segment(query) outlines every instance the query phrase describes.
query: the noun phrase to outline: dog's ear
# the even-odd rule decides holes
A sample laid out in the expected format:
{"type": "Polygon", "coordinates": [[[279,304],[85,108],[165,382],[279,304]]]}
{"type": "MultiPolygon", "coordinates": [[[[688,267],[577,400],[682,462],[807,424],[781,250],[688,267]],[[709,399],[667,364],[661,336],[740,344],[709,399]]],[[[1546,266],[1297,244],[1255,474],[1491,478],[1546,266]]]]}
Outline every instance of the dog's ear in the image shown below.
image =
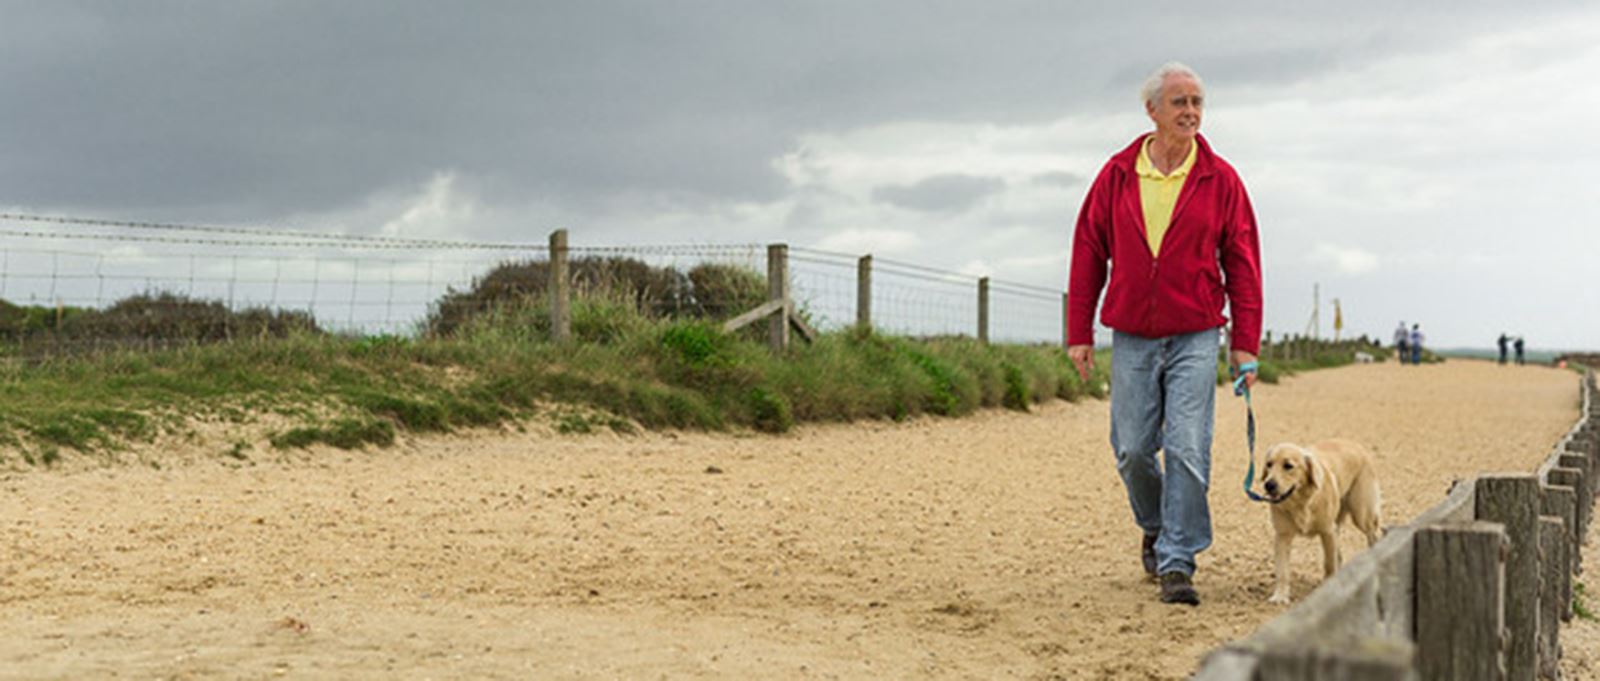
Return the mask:
{"type": "Polygon", "coordinates": [[[1314,455],[1309,451],[1305,451],[1303,454],[1302,464],[1305,468],[1305,479],[1310,486],[1315,487],[1321,487],[1323,474],[1314,455]]]}

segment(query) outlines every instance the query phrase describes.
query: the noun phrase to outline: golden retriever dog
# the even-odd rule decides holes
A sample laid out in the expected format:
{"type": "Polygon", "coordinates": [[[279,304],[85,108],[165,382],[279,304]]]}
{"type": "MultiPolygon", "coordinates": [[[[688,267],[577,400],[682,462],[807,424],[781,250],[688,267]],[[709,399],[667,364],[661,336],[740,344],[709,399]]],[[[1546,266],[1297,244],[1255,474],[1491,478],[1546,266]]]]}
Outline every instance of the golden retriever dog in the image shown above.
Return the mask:
{"type": "Polygon", "coordinates": [[[1264,490],[1270,503],[1272,521],[1275,532],[1275,586],[1269,598],[1269,602],[1287,604],[1290,600],[1289,569],[1292,542],[1296,535],[1320,537],[1323,550],[1324,578],[1332,575],[1341,562],[1336,533],[1347,517],[1365,534],[1369,548],[1380,536],[1381,508],[1380,491],[1371,453],[1360,444],[1344,439],[1329,439],[1304,447],[1290,443],[1277,444],[1267,451],[1262,477],[1264,490]]]}

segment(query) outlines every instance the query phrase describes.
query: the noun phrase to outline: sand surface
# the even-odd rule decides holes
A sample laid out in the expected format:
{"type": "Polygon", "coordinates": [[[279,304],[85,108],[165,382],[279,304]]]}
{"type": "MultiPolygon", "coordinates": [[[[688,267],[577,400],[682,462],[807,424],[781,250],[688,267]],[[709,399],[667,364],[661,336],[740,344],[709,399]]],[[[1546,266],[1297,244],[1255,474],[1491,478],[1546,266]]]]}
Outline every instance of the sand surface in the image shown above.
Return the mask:
{"type": "MultiPolygon", "coordinates": [[[[321,450],[285,456],[258,448],[244,464],[213,449],[172,453],[167,465],[5,473],[0,490],[0,678],[353,678],[389,675],[410,678],[1179,678],[1193,671],[1205,650],[1248,633],[1283,609],[1266,603],[1271,571],[1269,516],[1239,491],[1246,464],[1242,402],[1220,391],[1212,493],[1216,544],[1199,559],[1200,608],[1161,605],[1139,566],[1136,530],[1107,443],[1108,404],[1097,401],[1040,405],[1032,413],[988,412],[968,418],[803,427],[788,436],[675,434],[556,436],[542,430],[426,438],[371,453],[321,450]]],[[[1485,471],[1532,471],[1578,416],[1578,376],[1571,371],[1456,361],[1436,366],[1367,365],[1308,373],[1256,391],[1262,444],[1349,436],[1376,449],[1388,524],[1399,524],[1442,499],[1453,479],[1485,471]]],[[[1299,601],[1317,582],[1320,551],[1304,539],[1295,547],[1294,598],[1299,601]]],[[[1341,536],[1348,555],[1365,543],[1348,527],[1341,536]]]]}
{"type": "Polygon", "coordinates": [[[1564,624],[1561,636],[1563,655],[1560,666],[1562,678],[1570,680],[1585,680],[1600,679],[1600,542],[1600,523],[1590,522],[1588,542],[1582,549],[1583,569],[1581,574],[1575,577],[1575,583],[1582,584],[1585,595],[1577,599],[1584,604],[1591,617],[1574,617],[1571,622],[1564,624]]]}

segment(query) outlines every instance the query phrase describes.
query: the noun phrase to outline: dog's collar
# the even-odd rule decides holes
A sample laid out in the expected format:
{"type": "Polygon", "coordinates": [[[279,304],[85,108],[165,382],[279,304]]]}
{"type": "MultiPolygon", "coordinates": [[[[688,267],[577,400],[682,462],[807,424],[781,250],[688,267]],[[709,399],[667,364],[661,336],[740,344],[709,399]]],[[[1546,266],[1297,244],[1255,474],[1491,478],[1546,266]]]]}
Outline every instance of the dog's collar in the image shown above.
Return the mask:
{"type": "Polygon", "coordinates": [[[1269,503],[1276,505],[1286,500],[1297,490],[1298,486],[1297,485],[1292,487],[1286,492],[1275,499],[1268,499],[1269,503]]]}

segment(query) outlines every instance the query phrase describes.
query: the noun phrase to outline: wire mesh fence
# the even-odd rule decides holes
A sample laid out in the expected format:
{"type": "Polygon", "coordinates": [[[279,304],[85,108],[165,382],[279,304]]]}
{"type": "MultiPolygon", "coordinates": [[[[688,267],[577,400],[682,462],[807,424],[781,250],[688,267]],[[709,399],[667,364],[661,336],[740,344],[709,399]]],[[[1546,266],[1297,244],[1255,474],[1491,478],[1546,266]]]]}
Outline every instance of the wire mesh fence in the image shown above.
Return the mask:
{"type": "MultiPolygon", "coordinates": [[[[790,249],[790,274],[795,295],[820,329],[833,330],[857,323],[862,305],[870,309],[871,326],[884,333],[911,336],[977,336],[980,328],[980,288],[983,277],[882,258],[871,258],[867,283],[862,281],[862,256],[796,247],[790,249]],[[868,292],[868,300],[860,300],[863,288],[868,292]]],[[[1063,291],[988,278],[987,336],[990,341],[1013,343],[1059,343],[1063,339],[1064,323],[1063,291]]]]}
{"type": "MultiPolygon", "coordinates": [[[[137,325],[125,340],[80,320],[117,314],[124,319],[191,315],[177,335],[231,337],[297,325],[353,335],[419,335],[453,314],[471,315],[514,295],[537,298],[545,293],[551,248],[543,243],[510,243],[335,234],[264,228],[170,224],[0,213],[0,336],[13,343],[28,338],[69,348],[119,343],[147,347],[174,340],[137,325]],[[240,314],[255,320],[253,326],[241,327],[240,314]]],[[[987,307],[979,301],[980,277],[891,260],[874,259],[864,282],[860,256],[796,247],[787,255],[787,278],[798,314],[820,331],[838,330],[855,324],[866,314],[874,328],[889,335],[926,336],[980,336],[980,316],[986,317],[988,340],[1015,343],[1060,343],[1063,332],[1063,297],[1060,291],[994,279],[987,281],[987,307]]],[[[760,244],[567,246],[572,289],[580,296],[600,289],[627,296],[648,315],[728,319],[760,304],[766,286],[768,246],[760,244]]]]}
{"type": "Polygon", "coordinates": [[[394,258],[331,252],[312,253],[214,252],[110,252],[92,253],[45,249],[7,248],[0,257],[0,298],[19,305],[106,309],[116,302],[140,295],[166,293],[191,299],[221,302],[229,311],[253,308],[302,310],[310,313],[324,329],[365,334],[410,333],[443,291],[466,285],[496,262],[493,258],[427,257],[394,258]]]}
{"type": "Polygon", "coordinates": [[[58,318],[73,310],[105,310],[136,296],[216,302],[231,311],[252,309],[301,311],[314,318],[320,329],[363,334],[412,333],[444,291],[467,286],[494,264],[508,259],[542,257],[544,247],[534,244],[503,244],[346,235],[330,235],[274,230],[131,222],[0,214],[0,298],[16,306],[56,308],[58,318]]]}

